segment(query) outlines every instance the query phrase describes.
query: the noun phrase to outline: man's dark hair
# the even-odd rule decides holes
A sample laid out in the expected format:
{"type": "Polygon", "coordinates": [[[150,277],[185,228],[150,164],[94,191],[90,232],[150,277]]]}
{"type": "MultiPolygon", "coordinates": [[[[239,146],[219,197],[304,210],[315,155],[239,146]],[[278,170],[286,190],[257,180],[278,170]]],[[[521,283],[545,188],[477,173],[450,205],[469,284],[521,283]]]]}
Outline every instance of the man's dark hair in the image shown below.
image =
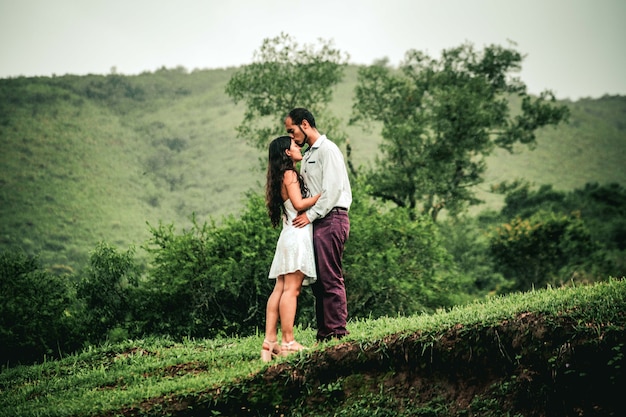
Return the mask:
{"type": "Polygon", "coordinates": [[[303,120],[307,120],[309,124],[312,128],[316,128],[315,119],[311,112],[304,108],[295,108],[290,111],[288,115],[292,120],[293,124],[298,125],[302,124],[303,120]]]}

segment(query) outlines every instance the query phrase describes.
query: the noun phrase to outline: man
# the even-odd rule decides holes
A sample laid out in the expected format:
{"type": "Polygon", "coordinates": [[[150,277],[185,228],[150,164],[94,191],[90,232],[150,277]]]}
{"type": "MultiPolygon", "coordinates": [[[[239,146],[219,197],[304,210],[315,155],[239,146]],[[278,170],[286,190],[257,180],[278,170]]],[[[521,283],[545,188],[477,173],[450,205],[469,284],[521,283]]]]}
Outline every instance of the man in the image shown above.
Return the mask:
{"type": "Polygon", "coordinates": [[[289,112],[284,121],[286,132],[300,147],[307,143],[309,147],[304,154],[300,171],[312,195],[322,194],[316,204],[305,212],[299,214],[292,222],[297,228],[313,222],[313,239],[318,280],[311,286],[316,300],[317,340],[323,341],[335,338],[339,339],[347,335],[347,302],[342,267],[342,259],[345,243],[348,239],[350,227],[348,213],[352,200],[351,188],[343,156],[337,145],[318,132],[314,117],[306,108],[295,108],[289,112]]]}

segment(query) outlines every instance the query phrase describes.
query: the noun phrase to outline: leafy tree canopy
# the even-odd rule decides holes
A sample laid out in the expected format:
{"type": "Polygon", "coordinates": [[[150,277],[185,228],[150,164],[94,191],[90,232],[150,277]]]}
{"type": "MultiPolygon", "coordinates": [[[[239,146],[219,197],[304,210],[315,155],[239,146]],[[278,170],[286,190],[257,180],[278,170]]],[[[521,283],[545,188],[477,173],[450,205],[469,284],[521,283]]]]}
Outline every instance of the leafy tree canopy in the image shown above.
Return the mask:
{"type": "Polygon", "coordinates": [[[490,46],[478,52],[470,43],[444,51],[438,60],[414,50],[408,51],[404,61],[397,70],[386,66],[384,61],[360,70],[351,123],[374,121],[382,123],[381,155],[367,175],[373,196],[413,210],[421,208],[421,213],[430,214],[434,220],[444,207],[453,215],[462,212],[466,207],[480,202],[475,196],[474,186],[484,181],[485,159],[497,146],[512,151],[515,144],[534,145],[535,131],[540,127],[557,124],[568,118],[568,108],[556,104],[555,96],[549,90],[534,98],[527,94],[525,83],[510,74],[520,70],[523,57],[518,51],[498,46],[490,46]],[[509,100],[517,96],[521,107],[515,112],[511,111],[509,100]]]}
{"type": "MultiPolygon", "coordinates": [[[[332,42],[319,39],[320,45],[318,49],[310,45],[301,46],[285,33],[277,37],[264,40],[260,49],[255,52],[253,63],[244,67],[231,78],[226,87],[226,93],[237,103],[244,100],[246,107],[243,120],[238,127],[239,136],[246,139],[259,149],[263,149],[271,138],[283,132],[282,119],[289,110],[296,107],[307,107],[319,120],[326,112],[326,106],[332,99],[332,88],[341,81],[348,58],[347,54],[333,48],[332,42]]],[[[338,123],[329,118],[324,124],[326,129],[338,123]]],[[[338,139],[336,133],[333,138],[338,139]]]]}

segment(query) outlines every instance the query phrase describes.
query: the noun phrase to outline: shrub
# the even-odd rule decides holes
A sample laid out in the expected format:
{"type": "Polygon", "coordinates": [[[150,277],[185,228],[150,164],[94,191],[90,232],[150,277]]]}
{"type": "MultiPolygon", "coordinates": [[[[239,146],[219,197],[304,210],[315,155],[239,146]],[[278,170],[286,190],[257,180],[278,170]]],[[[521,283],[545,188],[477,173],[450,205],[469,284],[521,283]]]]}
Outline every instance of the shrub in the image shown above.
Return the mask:
{"type": "Polygon", "coordinates": [[[98,244],[90,256],[90,263],[85,276],[79,281],[77,294],[78,298],[84,305],[85,309],[83,315],[87,338],[90,342],[95,343],[105,340],[110,332],[116,329],[117,335],[120,328],[125,328],[132,315],[134,304],[132,289],[138,287],[138,276],[137,267],[133,259],[134,249],[130,249],[123,253],[118,253],[117,249],[103,242],[98,244]]]}
{"type": "Polygon", "coordinates": [[[350,237],[344,255],[344,266],[349,310],[352,317],[371,317],[407,315],[453,305],[459,300],[466,289],[459,276],[453,273],[452,259],[442,245],[435,223],[427,215],[412,221],[407,210],[399,208],[386,211],[377,206],[356,201],[350,213],[351,223],[350,237]]]}
{"type": "MultiPolygon", "coordinates": [[[[215,337],[221,335],[250,335],[263,328],[265,323],[265,305],[274,283],[267,278],[280,230],[271,228],[262,196],[249,194],[246,208],[238,218],[228,216],[220,227],[213,223],[198,224],[193,217],[191,229],[177,233],[172,225],[160,225],[151,229],[153,237],[146,248],[154,257],[147,282],[143,283],[141,326],[148,333],[168,334],[177,337],[215,337]]],[[[464,297],[466,283],[454,273],[451,259],[441,244],[435,224],[427,217],[412,222],[405,210],[398,209],[383,213],[374,205],[362,204],[357,195],[351,214],[351,230],[344,257],[344,268],[350,315],[354,318],[415,313],[453,305],[464,297]]],[[[314,322],[314,312],[311,292],[305,289],[300,296],[297,321],[306,328],[314,322]]]]}
{"type": "Polygon", "coordinates": [[[19,362],[28,363],[40,361],[45,355],[55,357],[76,347],[76,324],[71,308],[74,296],[68,275],[55,275],[42,269],[37,257],[27,255],[19,251],[2,251],[0,255],[0,358],[3,363],[19,362]]]}
{"type": "Polygon", "coordinates": [[[146,249],[155,256],[146,287],[145,299],[149,304],[150,309],[144,317],[146,329],[153,332],[175,336],[208,337],[231,334],[251,334],[264,326],[266,302],[274,283],[267,278],[279,231],[271,228],[261,195],[250,195],[244,210],[239,218],[232,216],[224,219],[223,225],[218,226],[214,223],[199,225],[193,217],[192,228],[176,235],[173,225],[161,225],[151,229],[152,237],[146,249]]]}
{"type": "Polygon", "coordinates": [[[504,278],[501,273],[497,272],[494,266],[494,261],[489,252],[489,236],[486,230],[491,222],[492,214],[486,212],[477,217],[460,216],[437,222],[443,243],[449,254],[453,257],[456,271],[468,282],[467,292],[473,296],[481,296],[505,293],[509,291],[511,283],[504,278]]]}
{"type": "Polygon", "coordinates": [[[517,217],[510,222],[497,227],[490,237],[490,253],[493,258],[496,270],[515,282],[512,289],[522,291],[551,284],[559,284],[576,275],[586,276],[586,272],[592,268],[594,252],[598,249],[592,240],[589,232],[578,216],[559,214],[548,212],[539,212],[526,219],[517,217]]]}

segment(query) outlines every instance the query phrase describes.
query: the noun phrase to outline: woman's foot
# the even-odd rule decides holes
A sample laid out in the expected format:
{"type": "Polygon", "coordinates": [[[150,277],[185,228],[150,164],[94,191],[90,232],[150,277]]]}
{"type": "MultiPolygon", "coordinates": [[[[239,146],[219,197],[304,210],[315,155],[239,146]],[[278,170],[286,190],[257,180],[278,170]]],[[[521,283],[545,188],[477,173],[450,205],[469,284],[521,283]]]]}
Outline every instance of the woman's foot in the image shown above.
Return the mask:
{"type": "Polygon", "coordinates": [[[281,354],[281,347],[277,341],[271,342],[269,340],[265,339],[262,346],[261,355],[261,360],[264,362],[270,362],[273,358],[273,357],[277,356],[281,354]]]}
{"type": "Polygon", "coordinates": [[[281,356],[287,356],[290,354],[302,351],[303,350],[308,349],[294,340],[290,341],[292,342],[284,343],[283,341],[281,348],[281,356]]]}

